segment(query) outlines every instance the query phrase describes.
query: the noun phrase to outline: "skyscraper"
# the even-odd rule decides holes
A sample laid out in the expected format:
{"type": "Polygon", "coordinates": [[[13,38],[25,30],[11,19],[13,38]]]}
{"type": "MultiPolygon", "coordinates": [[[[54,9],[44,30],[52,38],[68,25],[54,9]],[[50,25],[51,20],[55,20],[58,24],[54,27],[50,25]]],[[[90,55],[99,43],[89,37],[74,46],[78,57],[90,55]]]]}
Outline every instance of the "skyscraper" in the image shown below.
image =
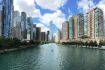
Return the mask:
{"type": "Polygon", "coordinates": [[[21,27],[20,16],[20,12],[18,11],[14,11],[14,20],[12,24],[12,28],[11,26],[12,30],[12,38],[16,38],[21,39],[21,27]]]}
{"type": "Polygon", "coordinates": [[[84,36],[87,36],[88,38],[87,31],[88,33],[87,21],[87,16],[85,14],[84,19],[84,36]]]}
{"type": "Polygon", "coordinates": [[[58,30],[55,35],[55,42],[59,43],[61,39],[61,34],[60,30],[58,30]]]}
{"type": "Polygon", "coordinates": [[[36,40],[36,24],[33,24],[33,40],[36,40]]]}
{"type": "Polygon", "coordinates": [[[78,38],[78,16],[74,16],[73,19],[73,38],[76,39],[78,38]]]}
{"type": "Polygon", "coordinates": [[[99,38],[97,39],[102,38],[104,37],[104,28],[103,15],[103,11],[100,9],[96,7],[96,8],[93,9],[87,13],[87,24],[88,28],[86,29],[88,29],[87,34],[91,39],[94,39],[99,38]]]}
{"type": "Polygon", "coordinates": [[[45,32],[41,32],[41,41],[45,41],[46,39],[46,33],[45,32]]]}
{"type": "Polygon", "coordinates": [[[69,20],[69,39],[72,39],[74,34],[74,32],[73,27],[74,29],[73,22],[74,24],[73,20],[73,17],[70,17],[69,20]]]}
{"type": "Polygon", "coordinates": [[[47,38],[47,41],[49,41],[49,39],[50,31],[47,31],[47,36],[46,34],[47,38]]]}
{"type": "Polygon", "coordinates": [[[33,22],[32,17],[28,17],[27,20],[27,34],[30,34],[30,40],[33,40],[33,22]]]}
{"type": "Polygon", "coordinates": [[[78,16],[78,38],[82,38],[80,37],[84,36],[84,16],[85,15],[81,14],[76,15],[78,16]]]}
{"type": "Polygon", "coordinates": [[[27,30],[26,29],[27,17],[25,12],[21,12],[21,28],[22,40],[28,39],[27,38],[27,30]]]}
{"type": "Polygon", "coordinates": [[[67,41],[69,38],[69,23],[70,22],[66,21],[62,24],[62,39],[63,41],[67,41]]]}
{"type": "Polygon", "coordinates": [[[0,10],[0,36],[2,36],[2,10],[0,10]]]}
{"type": "Polygon", "coordinates": [[[36,41],[41,41],[41,28],[40,27],[36,27],[36,41]]]}
{"type": "Polygon", "coordinates": [[[3,27],[2,25],[3,28],[2,33],[5,38],[7,38],[11,37],[11,25],[13,22],[13,7],[14,9],[13,4],[13,0],[3,0],[3,27]]]}
{"type": "Polygon", "coordinates": [[[84,34],[84,18],[83,14],[79,14],[73,17],[73,36],[76,40],[76,38],[81,38],[84,34]]]}

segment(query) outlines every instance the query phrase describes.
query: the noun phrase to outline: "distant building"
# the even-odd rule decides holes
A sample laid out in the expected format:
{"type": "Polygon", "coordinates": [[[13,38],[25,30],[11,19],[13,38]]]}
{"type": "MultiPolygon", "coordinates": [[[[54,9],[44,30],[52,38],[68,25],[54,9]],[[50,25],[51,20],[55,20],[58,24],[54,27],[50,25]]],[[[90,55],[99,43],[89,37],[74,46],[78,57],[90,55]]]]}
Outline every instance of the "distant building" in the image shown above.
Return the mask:
{"type": "Polygon", "coordinates": [[[87,21],[87,16],[84,16],[84,36],[87,36],[88,38],[87,31],[88,33],[87,21]]]}
{"type": "Polygon", "coordinates": [[[33,40],[33,22],[32,17],[28,17],[27,20],[27,35],[30,35],[30,40],[33,40]]]}
{"type": "Polygon", "coordinates": [[[73,38],[76,39],[78,38],[78,16],[74,16],[73,19],[73,38]]]}
{"type": "Polygon", "coordinates": [[[73,18],[74,17],[70,17],[69,20],[69,39],[72,39],[74,36],[74,30],[73,27],[74,29],[73,23],[74,25],[73,18]]]}
{"type": "Polygon", "coordinates": [[[48,30],[46,35],[47,37],[46,38],[48,42],[49,40],[50,30],[49,32],[48,30]]]}
{"type": "Polygon", "coordinates": [[[46,41],[46,33],[45,32],[41,32],[41,41],[46,41]]]}
{"type": "Polygon", "coordinates": [[[36,41],[41,41],[41,28],[40,27],[36,27],[36,41]]]}
{"type": "Polygon", "coordinates": [[[36,40],[36,24],[33,24],[33,40],[36,40]]]}
{"type": "Polygon", "coordinates": [[[2,36],[2,10],[0,10],[0,36],[2,36]]]}
{"type": "Polygon", "coordinates": [[[13,0],[3,0],[3,18],[2,16],[3,20],[3,23],[2,30],[3,28],[2,33],[5,38],[10,38],[11,36],[11,25],[13,22],[13,8],[14,8],[13,4],[13,0]]]}
{"type": "Polygon", "coordinates": [[[81,14],[76,15],[78,16],[78,38],[80,38],[84,36],[84,16],[85,15],[81,14]]]}
{"type": "Polygon", "coordinates": [[[62,40],[65,41],[69,39],[69,23],[70,22],[66,21],[62,24],[62,40]]]}
{"type": "Polygon", "coordinates": [[[21,27],[20,16],[20,12],[18,11],[14,11],[14,18],[13,16],[14,20],[12,24],[11,31],[12,29],[11,33],[12,31],[12,38],[16,38],[21,40],[21,27]]]}
{"type": "Polygon", "coordinates": [[[73,17],[73,37],[74,39],[81,38],[84,34],[84,18],[83,14],[79,14],[73,17]]]}
{"type": "Polygon", "coordinates": [[[61,34],[60,30],[58,30],[55,36],[55,42],[59,43],[61,39],[61,34]]]}
{"type": "Polygon", "coordinates": [[[28,39],[27,38],[27,30],[26,29],[27,17],[25,12],[21,12],[21,28],[22,40],[28,39]]]}
{"type": "Polygon", "coordinates": [[[104,36],[104,25],[103,12],[102,10],[96,7],[96,8],[93,9],[87,13],[87,28],[88,32],[87,30],[87,35],[92,39],[97,39],[105,37],[104,36]]]}

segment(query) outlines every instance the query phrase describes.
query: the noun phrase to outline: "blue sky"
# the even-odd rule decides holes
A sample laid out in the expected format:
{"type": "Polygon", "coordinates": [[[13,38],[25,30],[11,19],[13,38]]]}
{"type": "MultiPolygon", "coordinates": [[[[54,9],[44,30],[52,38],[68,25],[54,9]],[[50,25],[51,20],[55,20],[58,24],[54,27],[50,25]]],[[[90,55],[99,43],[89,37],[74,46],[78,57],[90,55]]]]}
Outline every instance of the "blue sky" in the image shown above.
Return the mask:
{"type": "MultiPolygon", "coordinates": [[[[67,2],[64,5],[58,8],[58,10],[62,11],[63,14],[64,14],[65,18],[66,21],[69,15],[72,16],[78,14],[78,13],[85,13],[82,9],[83,9],[78,7],[78,4],[79,2],[85,1],[85,2],[88,2],[88,0],[67,0],[67,1],[65,0],[67,2]],[[81,10],[82,10],[82,11],[81,10]]],[[[40,9],[42,15],[46,14],[46,13],[54,13],[56,10],[46,9],[41,7],[41,6],[37,5],[37,3],[36,3],[36,8],[40,9]]],[[[56,26],[56,23],[55,23],[50,27],[53,32],[56,32],[57,29],[59,28],[56,26]]],[[[93,2],[94,4],[92,7],[94,7],[96,5],[99,4],[100,0],[91,0],[90,5],[91,5],[91,2],[93,2]]],[[[35,18],[34,20],[36,20],[35,18]]],[[[36,21],[33,21],[36,22],[36,21]]],[[[46,20],[47,21],[47,19],[46,20]]],[[[38,19],[37,19],[38,20],[38,19]]]]}
{"type": "Polygon", "coordinates": [[[24,11],[26,12],[28,17],[31,17],[29,16],[33,17],[33,23],[36,24],[37,24],[37,26],[42,28],[42,31],[44,31],[50,30],[54,33],[56,33],[58,29],[61,29],[62,27],[62,23],[68,19],[68,17],[75,15],[79,13],[81,13],[85,14],[87,11],[88,13],[89,7],[90,4],[91,9],[95,7],[96,6],[100,7],[105,13],[105,0],[89,0],[91,1],[85,0],[14,0],[14,9],[20,11],[20,12],[24,11]]]}

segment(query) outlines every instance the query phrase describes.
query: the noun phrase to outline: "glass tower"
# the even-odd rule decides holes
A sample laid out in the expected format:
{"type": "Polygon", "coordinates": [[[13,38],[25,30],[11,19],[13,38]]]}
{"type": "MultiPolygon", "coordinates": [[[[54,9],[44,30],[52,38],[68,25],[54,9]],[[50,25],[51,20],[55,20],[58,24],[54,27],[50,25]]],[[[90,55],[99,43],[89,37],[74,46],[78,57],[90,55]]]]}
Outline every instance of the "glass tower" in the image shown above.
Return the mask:
{"type": "Polygon", "coordinates": [[[69,39],[72,39],[73,37],[73,17],[70,17],[69,22],[69,39]]]}
{"type": "Polygon", "coordinates": [[[22,40],[27,39],[27,34],[26,25],[27,21],[26,14],[25,12],[21,12],[21,28],[22,40]]]}
{"type": "Polygon", "coordinates": [[[20,17],[20,12],[18,11],[14,11],[14,20],[12,26],[12,37],[15,38],[21,39],[21,30],[20,17]]]}
{"type": "Polygon", "coordinates": [[[33,40],[33,22],[32,17],[28,17],[27,20],[27,34],[30,34],[30,40],[33,40]]]}
{"type": "Polygon", "coordinates": [[[3,28],[2,35],[6,38],[10,38],[11,36],[11,26],[13,22],[13,7],[14,9],[13,4],[13,0],[3,0],[3,28]]]}

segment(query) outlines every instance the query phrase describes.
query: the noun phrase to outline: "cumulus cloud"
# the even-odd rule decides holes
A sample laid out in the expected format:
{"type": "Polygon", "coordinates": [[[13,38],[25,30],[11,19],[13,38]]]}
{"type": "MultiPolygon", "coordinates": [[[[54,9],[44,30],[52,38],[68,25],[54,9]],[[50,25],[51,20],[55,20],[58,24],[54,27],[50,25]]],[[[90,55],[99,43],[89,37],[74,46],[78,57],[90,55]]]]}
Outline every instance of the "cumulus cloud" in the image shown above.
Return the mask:
{"type": "Polygon", "coordinates": [[[90,0],[81,0],[77,2],[78,6],[78,8],[80,11],[81,12],[86,13],[91,9],[93,8],[95,4],[94,4],[93,0],[88,1],[90,0]]]}
{"type": "Polygon", "coordinates": [[[17,10],[21,12],[23,11],[27,13],[28,16],[37,17],[41,16],[40,10],[35,8],[34,0],[29,0],[31,1],[27,0],[14,0],[14,10],[17,10]]]}
{"type": "Polygon", "coordinates": [[[43,8],[43,9],[56,10],[63,6],[67,1],[68,0],[35,0],[36,4],[43,8]]]}
{"type": "Polygon", "coordinates": [[[101,0],[97,6],[102,9],[104,13],[104,18],[105,16],[105,0],[101,0]]]}
{"type": "Polygon", "coordinates": [[[14,0],[14,9],[19,11],[22,12],[22,11],[26,12],[28,16],[31,16],[35,18],[35,17],[39,19],[40,20],[39,24],[36,25],[42,27],[42,30],[46,31],[49,30],[51,21],[53,25],[54,24],[58,29],[61,29],[62,26],[61,26],[64,21],[66,20],[65,15],[61,10],[58,9],[63,6],[67,1],[68,0],[29,0],[31,1],[27,0],[14,0]],[[36,4],[40,6],[40,7],[44,9],[52,10],[55,12],[51,13],[46,13],[42,15],[40,9],[38,8],[36,8],[36,4]]]}
{"type": "Polygon", "coordinates": [[[61,10],[58,10],[53,13],[47,13],[43,15],[40,19],[40,22],[48,26],[50,26],[50,23],[54,24],[58,29],[61,29],[62,26],[61,26],[64,21],[66,20],[65,15],[61,10]]]}
{"type": "Polygon", "coordinates": [[[37,26],[37,27],[41,27],[41,31],[43,32],[46,32],[50,30],[50,29],[43,24],[41,23],[33,23],[38,25],[37,26]]]}

